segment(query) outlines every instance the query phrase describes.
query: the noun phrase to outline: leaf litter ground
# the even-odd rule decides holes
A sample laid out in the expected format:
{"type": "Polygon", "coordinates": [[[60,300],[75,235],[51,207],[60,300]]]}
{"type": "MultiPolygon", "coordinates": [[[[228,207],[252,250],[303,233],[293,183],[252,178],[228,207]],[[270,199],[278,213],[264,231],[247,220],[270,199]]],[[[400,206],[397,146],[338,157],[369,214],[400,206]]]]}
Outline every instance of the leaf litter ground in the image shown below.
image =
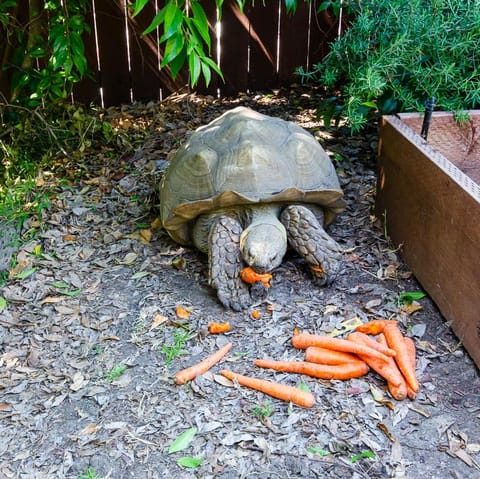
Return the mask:
{"type": "Polygon", "coordinates": [[[135,125],[147,126],[148,134],[138,151],[115,158],[102,154],[85,159],[81,179],[59,188],[37,237],[18,252],[19,274],[0,290],[8,304],[0,314],[0,478],[79,478],[90,468],[101,478],[300,478],[304,477],[355,478],[480,478],[480,380],[476,368],[428,297],[407,305],[399,304],[399,294],[422,290],[389,242],[374,214],[376,134],[373,130],[358,136],[324,129],[314,118],[315,96],[310,90],[296,89],[273,96],[245,95],[229,101],[197,96],[172,98],[162,103],[111,109],[107,115],[135,131],[135,125]],[[329,230],[345,250],[345,266],[335,284],[321,290],[313,286],[301,260],[291,253],[275,272],[268,300],[238,314],[222,309],[207,283],[205,256],[173,243],[156,224],[155,187],[165,163],[188,133],[239,103],[295,122],[315,133],[334,160],[349,207],[329,230]],[[254,368],[254,358],[300,359],[302,354],[289,344],[295,327],[306,332],[341,334],[359,322],[380,317],[399,319],[402,329],[415,338],[418,349],[418,373],[422,388],[415,401],[396,402],[389,397],[383,381],[371,372],[360,380],[324,381],[254,368]],[[302,409],[232,385],[218,374],[223,366],[240,373],[308,387],[317,399],[313,409],[302,409]],[[234,348],[222,364],[187,385],[174,385],[173,374],[231,341],[234,348]],[[230,321],[233,330],[226,335],[209,335],[207,325],[212,322],[230,321]]]}

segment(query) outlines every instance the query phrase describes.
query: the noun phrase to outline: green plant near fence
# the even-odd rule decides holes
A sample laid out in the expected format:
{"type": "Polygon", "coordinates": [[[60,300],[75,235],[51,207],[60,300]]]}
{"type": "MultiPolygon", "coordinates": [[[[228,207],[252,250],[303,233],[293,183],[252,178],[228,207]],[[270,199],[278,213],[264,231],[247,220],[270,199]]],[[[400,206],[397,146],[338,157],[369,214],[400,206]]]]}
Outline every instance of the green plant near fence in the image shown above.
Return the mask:
{"type": "Polygon", "coordinates": [[[83,34],[90,31],[85,16],[89,4],[88,0],[69,0],[68,2],[59,0],[29,0],[28,21],[24,25],[18,21],[19,4],[18,0],[0,0],[0,32],[5,40],[2,44],[4,48],[0,62],[0,76],[9,75],[11,91],[9,101],[30,107],[65,99],[71,93],[73,85],[79,81],[87,72],[87,63],[84,51],[83,34]]]}
{"type": "Polygon", "coordinates": [[[434,95],[437,108],[452,111],[459,111],[479,107],[480,100],[480,0],[347,0],[343,2],[351,15],[351,26],[331,46],[329,54],[309,72],[298,70],[303,79],[316,81],[331,91],[339,90],[340,94],[332,96],[320,106],[319,113],[328,123],[343,116],[353,131],[360,130],[372,114],[423,110],[425,101],[434,95]]]}

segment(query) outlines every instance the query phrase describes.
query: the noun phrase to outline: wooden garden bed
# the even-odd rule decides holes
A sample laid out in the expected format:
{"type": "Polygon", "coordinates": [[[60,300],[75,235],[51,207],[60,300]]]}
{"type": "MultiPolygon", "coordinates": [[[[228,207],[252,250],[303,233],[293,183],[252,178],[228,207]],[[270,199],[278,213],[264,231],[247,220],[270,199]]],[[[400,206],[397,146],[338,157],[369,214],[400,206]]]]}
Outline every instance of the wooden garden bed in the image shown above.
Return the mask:
{"type": "Polygon", "coordinates": [[[380,132],[376,210],[378,217],[385,221],[387,233],[395,244],[401,247],[402,255],[416,277],[434,301],[478,366],[480,366],[480,120],[480,111],[471,111],[469,122],[457,123],[452,114],[441,112],[433,113],[427,142],[420,135],[423,118],[417,113],[383,117],[380,132]]]}

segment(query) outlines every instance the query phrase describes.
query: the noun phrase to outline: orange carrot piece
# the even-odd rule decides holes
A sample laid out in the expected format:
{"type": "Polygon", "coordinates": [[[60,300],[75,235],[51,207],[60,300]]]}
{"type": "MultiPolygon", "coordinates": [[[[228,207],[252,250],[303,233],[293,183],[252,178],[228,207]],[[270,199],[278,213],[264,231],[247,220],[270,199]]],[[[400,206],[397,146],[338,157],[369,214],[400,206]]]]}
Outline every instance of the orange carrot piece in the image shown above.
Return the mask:
{"type": "Polygon", "coordinates": [[[350,353],[339,351],[337,351],[325,348],[311,346],[306,348],[305,355],[305,361],[310,362],[328,365],[337,365],[341,364],[354,362],[359,361],[359,357],[350,353]]]}
{"type": "Polygon", "coordinates": [[[357,354],[362,354],[380,359],[386,359],[385,355],[376,350],[354,342],[343,339],[327,336],[304,333],[292,336],[292,342],[293,346],[299,349],[305,349],[310,346],[314,346],[321,347],[338,351],[347,352],[357,354]]]}
{"type": "Polygon", "coordinates": [[[215,322],[213,322],[208,324],[208,329],[209,333],[214,334],[218,334],[231,331],[231,327],[229,322],[221,323],[215,322]]]}
{"type": "MultiPolygon", "coordinates": [[[[407,347],[411,364],[414,371],[415,371],[416,367],[416,347],[414,342],[412,338],[406,337],[404,339],[407,347]]],[[[415,399],[416,395],[416,393],[411,387],[407,385],[407,395],[411,400],[415,399]]]]}
{"type": "MultiPolygon", "coordinates": [[[[388,388],[392,397],[398,400],[403,400],[407,397],[408,391],[408,387],[406,381],[393,358],[389,358],[388,363],[390,370],[390,377],[384,376],[387,381],[388,388]],[[398,379],[399,384],[396,383],[398,379]]],[[[387,345],[386,338],[382,332],[378,337],[378,341],[380,344],[387,345]]]]}
{"type": "Polygon", "coordinates": [[[356,342],[362,344],[371,348],[385,355],[385,356],[392,357],[396,355],[395,351],[387,346],[381,344],[371,337],[363,333],[359,332],[354,332],[349,334],[346,338],[347,340],[356,342]]]}
{"type": "Polygon", "coordinates": [[[266,288],[271,287],[269,283],[272,278],[272,274],[268,273],[258,273],[254,271],[251,267],[245,267],[240,274],[241,279],[245,282],[250,284],[258,282],[262,282],[266,288]]]}
{"type": "Polygon", "coordinates": [[[358,332],[375,336],[383,332],[384,328],[389,324],[398,324],[398,321],[394,320],[379,319],[377,320],[373,320],[362,324],[354,329],[358,332]]]}
{"type": "Polygon", "coordinates": [[[388,346],[396,351],[395,360],[407,383],[415,393],[419,391],[419,385],[410,358],[407,345],[404,340],[405,338],[398,327],[395,325],[389,325],[384,328],[384,334],[388,344],[388,346]]]}
{"type": "Polygon", "coordinates": [[[216,364],[229,352],[232,347],[232,343],[227,343],[227,344],[200,362],[191,366],[180,371],[175,374],[175,382],[178,384],[182,384],[193,379],[198,376],[203,374],[211,368],[216,364]]]}
{"type": "Polygon", "coordinates": [[[279,361],[264,359],[255,359],[254,364],[259,367],[277,370],[278,371],[302,374],[322,379],[328,379],[345,380],[360,377],[368,373],[369,368],[365,362],[360,361],[338,365],[328,365],[312,363],[304,361],[279,361]]]}
{"type": "Polygon", "coordinates": [[[261,379],[242,375],[228,370],[222,370],[221,374],[231,380],[236,380],[239,384],[262,392],[278,399],[294,403],[302,407],[309,408],[313,406],[315,402],[314,396],[309,392],[295,387],[261,379]]]}
{"type": "MultiPolygon", "coordinates": [[[[370,367],[384,378],[393,386],[397,388],[401,386],[404,381],[401,373],[397,366],[391,357],[386,356],[385,359],[379,359],[366,356],[359,354],[360,358],[367,363],[370,367]]],[[[349,340],[354,341],[360,344],[367,345],[372,341],[376,342],[371,338],[362,333],[359,333],[349,340]]]]}

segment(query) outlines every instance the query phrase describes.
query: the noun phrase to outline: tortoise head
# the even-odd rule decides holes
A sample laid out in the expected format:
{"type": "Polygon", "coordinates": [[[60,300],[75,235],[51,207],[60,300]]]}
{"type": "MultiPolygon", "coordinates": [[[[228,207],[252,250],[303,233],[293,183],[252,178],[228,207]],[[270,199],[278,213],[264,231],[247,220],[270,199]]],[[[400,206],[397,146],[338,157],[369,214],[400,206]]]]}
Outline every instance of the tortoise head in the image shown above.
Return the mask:
{"type": "Polygon", "coordinates": [[[252,267],[258,273],[263,273],[271,271],[280,265],[287,250],[287,236],[285,228],[279,221],[274,222],[263,222],[253,223],[242,232],[240,239],[240,250],[245,263],[252,267]]]}

